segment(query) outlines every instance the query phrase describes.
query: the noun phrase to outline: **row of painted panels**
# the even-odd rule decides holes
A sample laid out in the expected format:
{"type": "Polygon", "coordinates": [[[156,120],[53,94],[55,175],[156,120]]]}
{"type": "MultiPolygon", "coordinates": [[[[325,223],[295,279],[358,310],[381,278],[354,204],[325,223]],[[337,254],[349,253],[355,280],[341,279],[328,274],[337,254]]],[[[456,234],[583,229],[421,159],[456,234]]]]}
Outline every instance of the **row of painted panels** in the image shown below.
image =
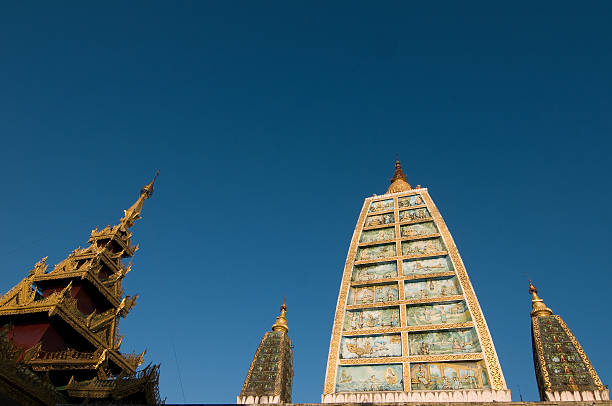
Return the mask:
{"type": "MultiPolygon", "coordinates": [[[[410,305],[406,306],[406,322],[407,326],[416,326],[439,325],[461,323],[469,322],[473,319],[465,302],[461,300],[445,303],[428,304],[418,305],[410,305]]],[[[400,310],[398,305],[393,307],[350,310],[345,313],[343,329],[346,332],[373,329],[389,328],[400,327],[400,310]]]]}
{"type": "MultiPolygon", "coordinates": [[[[401,244],[401,254],[405,256],[420,255],[425,255],[443,251],[446,249],[444,244],[440,238],[429,238],[429,239],[409,241],[403,241],[401,244]]],[[[397,256],[396,247],[396,243],[391,243],[389,244],[384,244],[358,248],[356,258],[357,261],[381,259],[397,256]]]]}
{"type": "MultiPolygon", "coordinates": [[[[410,363],[410,390],[414,391],[425,390],[458,390],[490,388],[490,381],[483,361],[475,362],[448,362],[426,363],[410,363]]],[[[338,368],[336,384],[336,392],[379,391],[404,391],[404,383],[403,368],[401,364],[342,366],[338,368]]]]}
{"type": "MultiPolygon", "coordinates": [[[[399,213],[399,222],[422,220],[431,218],[429,211],[425,208],[420,208],[416,209],[413,209],[401,211],[399,213]]],[[[387,214],[370,215],[367,217],[364,226],[369,227],[395,223],[395,217],[394,213],[385,213],[387,214]]]]}
{"type": "MultiPolygon", "coordinates": [[[[401,208],[415,206],[424,205],[425,203],[420,195],[412,195],[398,198],[398,207],[401,208]]],[[[383,211],[390,210],[394,209],[394,203],[393,199],[386,199],[388,200],[376,201],[371,203],[369,209],[370,213],[383,211]]]]}
{"type": "MultiPolygon", "coordinates": [[[[454,269],[451,262],[446,255],[445,256],[435,257],[423,259],[409,259],[401,262],[401,272],[403,276],[425,276],[432,274],[448,272],[452,272],[454,269]]],[[[363,282],[371,280],[394,278],[398,277],[397,261],[389,262],[371,264],[359,265],[354,266],[351,279],[354,282],[363,282]]]]}
{"type": "MultiPolygon", "coordinates": [[[[427,222],[404,225],[400,226],[400,237],[415,237],[425,235],[429,235],[439,233],[434,223],[430,221],[427,222]]],[[[360,238],[360,243],[366,243],[387,240],[395,239],[395,230],[394,226],[389,228],[384,228],[362,231],[360,238]]]]}
{"type": "MultiPolygon", "coordinates": [[[[437,355],[479,353],[481,349],[477,334],[473,328],[426,332],[412,332],[408,334],[409,353],[403,355],[437,355]]],[[[342,337],[340,359],[355,359],[389,357],[398,357],[402,355],[401,337],[399,333],[389,334],[372,335],[366,336],[342,337]]]]}
{"type": "MultiPolygon", "coordinates": [[[[440,298],[462,294],[462,291],[459,282],[455,276],[432,278],[425,280],[404,281],[404,295],[405,299],[417,299],[440,298]]],[[[359,305],[390,302],[398,300],[398,283],[367,286],[352,287],[349,292],[348,305],[359,305]]]]}

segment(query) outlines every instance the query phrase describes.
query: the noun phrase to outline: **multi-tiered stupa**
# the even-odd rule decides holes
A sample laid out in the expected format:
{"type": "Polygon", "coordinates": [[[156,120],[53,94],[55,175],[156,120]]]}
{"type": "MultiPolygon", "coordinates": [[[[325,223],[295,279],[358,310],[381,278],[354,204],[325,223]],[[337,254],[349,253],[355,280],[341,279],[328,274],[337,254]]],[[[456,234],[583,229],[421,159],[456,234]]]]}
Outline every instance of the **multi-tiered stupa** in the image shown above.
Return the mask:
{"type": "Polygon", "coordinates": [[[351,242],[345,266],[334,320],[322,401],[326,403],[405,402],[457,402],[510,401],[510,396],[485,319],[456,246],[445,223],[425,187],[411,188],[397,160],[394,174],[386,194],[365,199],[351,242]]]}

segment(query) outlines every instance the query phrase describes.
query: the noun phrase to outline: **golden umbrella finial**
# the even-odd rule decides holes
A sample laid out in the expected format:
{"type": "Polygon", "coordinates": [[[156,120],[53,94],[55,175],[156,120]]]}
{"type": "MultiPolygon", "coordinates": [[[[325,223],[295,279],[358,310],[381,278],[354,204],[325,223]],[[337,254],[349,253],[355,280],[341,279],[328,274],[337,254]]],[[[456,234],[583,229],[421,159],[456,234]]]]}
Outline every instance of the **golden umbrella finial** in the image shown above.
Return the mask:
{"type": "Polygon", "coordinates": [[[281,312],[279,316],[276,318],[276,322],[275,323],[272,327],[272,331],[281,331],[287,333],[288,333],[289,329],[287,325],[287,322],[285,314],[286,314],[287,307],[284,300],[282,305],[280,308],[281,312]]]}
{"type": "Polygon", "coordinates": [[[534,317],[544,316],[553,314],[552,310],[547,307],[542,299],[538,296],[538,292],[536,287],[531,283],[531,280],[529,280],[529,291],[532,296],[532,307],[531,316],[534,317]]]}
{"type": "Polygon", "coordinates": [[[386,193],[395,193],[410,190],[412,189],[411,185],[407,182],[405,174],[403,173],[399,159],[396,159],[395,166],[395,171],[392,178],[390,180],[391,184],[388,189],[386,193]]]}

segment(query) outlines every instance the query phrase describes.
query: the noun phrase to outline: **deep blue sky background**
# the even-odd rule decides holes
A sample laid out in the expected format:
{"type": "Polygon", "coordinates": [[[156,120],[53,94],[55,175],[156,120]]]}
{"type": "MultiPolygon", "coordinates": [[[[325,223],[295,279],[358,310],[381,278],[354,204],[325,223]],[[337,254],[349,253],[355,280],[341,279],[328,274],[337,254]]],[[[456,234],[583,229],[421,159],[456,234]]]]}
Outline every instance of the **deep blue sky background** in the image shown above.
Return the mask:
{"type": "Polygon", "coordinates": [[[125,283],[127,293],[140,293],[138,305],[121,324],[125,351],[148,349],[147,361],[162,363],[160,390],[169,402],[235,402],[260,337],[272,326],[283,297],[287,298],[290,333],[295,345],[294,402],[318,402],[322,391],[332,320],[348,244],[364,197],[385,191],[398,152],[410,182],[427,186],[455,238],[484,311],[514,400],[537,400],[537,389],[532,365],[527,274],[533,279],[546,303],[570,325],[606,384],[612,382],[609,293],[611,284],[610,137],[612,129],[612,5],[608,2],[526,2],[506,8],[498,3],[437,3],[427,7],[406,2],[265,3],[253,2],[146,2],[83,3],[15,2],[0,6],[0,153],[2,232],[0,236],[0,290],[7,291],[44,255],[53,265],[86,240],[92,227],[115,223],[159,167],[161,171],[154,197],[147,202],[133,237],[141,245],[125,283]],[[180,366],[184,397],[179,382],[173,346],[180,366]]]}

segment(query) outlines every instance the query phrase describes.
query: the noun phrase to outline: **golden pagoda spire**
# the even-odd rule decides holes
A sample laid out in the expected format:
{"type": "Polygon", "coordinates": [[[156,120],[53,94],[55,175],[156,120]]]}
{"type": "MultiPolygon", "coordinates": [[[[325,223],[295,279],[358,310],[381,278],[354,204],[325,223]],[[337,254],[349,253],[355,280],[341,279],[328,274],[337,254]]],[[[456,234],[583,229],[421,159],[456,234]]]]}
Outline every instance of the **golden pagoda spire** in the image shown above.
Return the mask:
{"type": "Polygon", "coordinates": [[[120,221],[122,229],[126,230],[133,226],[135,221],[141,218],[140,216],[144,201],[152,196],[154,189],[154,183],[156,179],[159,174],[159,169],[155,175],[152,181],[141,189],[139,198],[130,208],[124,211],[124,216],[120,221]]]}
{"type": "Polygon", "coordinates": [[[284,301],[281,307],[281,311],[280,315],[276,318],[276,322],[275,323],[272,327],[272,331],[282,331],[286,333],[288,333],[289,329],[287,325],[287,321],[285,316],[287,308],[285,301],[284,301]]]}
{"type": "Polygon", "coordinates": [[[529,280],[529,291],[532,296],[532,307],[531,316],[534,317],[544,316],[553,314],[552,310],[547,307],[542,299],[538,296],[536,287],[529,280]]]}
{"type": "Polygon", "coordinates": [[[401,165],[399,159],[397,159],[395,165],[395,171],[392,178],[390,180],[391,183],[386,193],[395,193],[400,192],[407,191],[412,189],[411,185],[407,182],[406,177],[401,168],[401,165]]]}

